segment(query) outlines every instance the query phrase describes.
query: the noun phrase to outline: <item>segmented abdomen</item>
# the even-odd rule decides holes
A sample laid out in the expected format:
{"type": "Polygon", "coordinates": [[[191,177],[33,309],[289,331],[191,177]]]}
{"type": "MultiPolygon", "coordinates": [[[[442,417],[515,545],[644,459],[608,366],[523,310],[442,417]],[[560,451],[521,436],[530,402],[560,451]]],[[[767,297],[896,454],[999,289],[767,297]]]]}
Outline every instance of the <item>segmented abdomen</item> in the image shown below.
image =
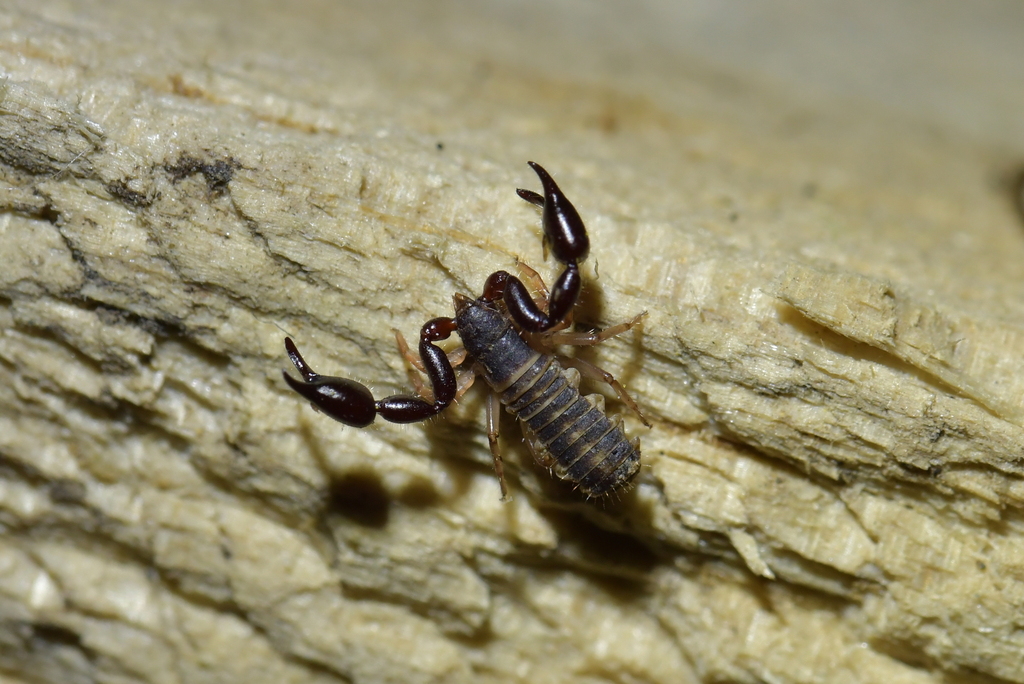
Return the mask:
{"type": "Polygon", "coordinates": [[[564,370],[553,356],[538,354],[527,369],[501,393],[501,402],[523,422],[546,453],[537,454],[542,461],[549,457],[551,463],[546,463],[559,478],[575,484],[587,497],[599,497],[621,488],[634,478],[639,469],[639,451],[600,409],[588,402],[566,378],[564,370]]]}

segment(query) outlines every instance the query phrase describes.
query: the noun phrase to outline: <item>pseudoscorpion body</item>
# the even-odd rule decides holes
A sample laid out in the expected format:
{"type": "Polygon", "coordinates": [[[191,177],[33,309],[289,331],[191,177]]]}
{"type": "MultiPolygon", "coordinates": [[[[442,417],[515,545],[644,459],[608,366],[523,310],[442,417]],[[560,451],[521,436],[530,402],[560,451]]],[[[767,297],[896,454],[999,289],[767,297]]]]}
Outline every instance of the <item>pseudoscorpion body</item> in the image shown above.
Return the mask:
{"type": "Polygon", "coordinates": [[[543,209],[544,242],[565,267],[548,296],[538,274],[522,264],[523,273],[540,291],[536,302],[520,279],[502,270],[491,274],[479,299],[455,294],[455,318],[434,318],[421,328],[418,359],[398,335],[399,346],[406,358],[429,377],[430,389],[417,381],[419,396],[397,395],[375,401],[367,388],[355,381],[316,374],[305,362],[289,337],[285,339],[286,351],[303,380],[283,374],[289,386],[330,417],[355,428],[370,425],[377,414],[390,422],[407,423],[424,420],[441,412],[471,386],[473,378],[479,374],[495,392],[487,402],[488,437],[503,500],[508,496],[498,444],[498,402],[520,420],[526,439],[538,462],[589,497],[600,497],[624,488],[639,472],[640,454],[638,443],[627,439],[620,422],[606,416],[601,395],[582,396],[577,389],[580,373],[607,382],[644,423],[649,425],[628,393],[609,373],[579,359],[558,357],[532,347],[523,334],[547,344],[593,345],[634,327],[644,314],[602,331],[590,333],[565,331],[582,287],[579,265],[589,253],[589,239],[579,214],[541,165],[529,162],[543,184],[544,195],[520,189],[519,196],[543,209]],[[466,352],[447,354],[433,343],[448,338],[458,332],[466,352]],[[459,378],[450,358],[468,358],[473,367],[459,378]]]}

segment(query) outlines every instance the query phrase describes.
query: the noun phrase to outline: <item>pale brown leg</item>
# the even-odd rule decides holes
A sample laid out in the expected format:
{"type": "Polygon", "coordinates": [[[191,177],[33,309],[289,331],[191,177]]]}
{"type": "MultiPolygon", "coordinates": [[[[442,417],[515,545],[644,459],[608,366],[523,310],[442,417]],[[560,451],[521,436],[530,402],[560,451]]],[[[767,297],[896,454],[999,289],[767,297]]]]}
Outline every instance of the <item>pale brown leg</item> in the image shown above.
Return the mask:
{"type": "Polygon", "coordinates": [[[397,345],[400,353],[409,365],[407,368],[407,375],[417,394],[430,404],[434,401],[433,390],[424,383],[422,378],[416,369],[425,374],[426,370],[421,358],[412,352],[400,330],[394,329],[397,345]]]}
{"type": "Polygon", "coordinates": [[[473,385],[477,375],[476,372],[459,369],[457,372],[457,389],[455,397],[453,401],[458,401],[473,385]]]}
{"type": "Polygon", "coordinates": [[[552,344],[564,344],[576,346],[590,346],[598,344],[610,338],[626,332],[636,326],[647,314],[646,310],[624,323],[618,324],[605,329],[592,332],[563,331],[550,334],[548,338],[552,344]]]}
{"type": "Polygon", "coordinates": [[[540,443],[536,436],[525,423],[521,423],[524,440],[535,460],[540,466],[547,469],[549,473],[553,471],[555,461],[549,450],[540,443]]]}
{"type": "MultiPolygon", "coordinates": [[[[418,354],[413,353],[407,342],[401,332],[397,329],[393,329],[396,339],[397,345],[401,354],[409,363],[422,372],[427,372],[421,358],[418,354]]],[[[446,354],[450,364],[454,367],[461,365],[467,357],[467,352],[465,348],[460,346],[454,349],[446,354]]]]}
{"type": "MultiPolygon", "coordinates": [[[[412,351],[403,335],[399,330],[393,329],[400,354],[411,366],[407,374],[410,381],[418,395],[428,402],[433,402],[434,398],[431,388],[424,383],[421,377],[415,370],[425,373],[426,369],[420,356],[412,351]]],[[[468,355],[464,347],[459,347],[446,354],[453,368],[462,364],[468,355]]],[[[463,374],[459,378],[459,390],[456,396],[457,400],[473,383],[475,373],[469,373],[468,381],[463,380],[463,374]]]]}
{"type": "Polygon", "coordinates": [[[503,467],[503,462],[498,444],[500,411],[501,405],[497,394],[491,393],[488,397],[485,410],[489,444],[492,455],[494,468],[499,481],[502,502],[512,501],[509,497],[503,467]]]}
{"type": "Polygon", "coordinates": [[[537,294],[532,298],[540,309],[547,310],[549,296],[549,292],[547,287],[539,273],[534,269],[523,262],[517,260],[516,266],[522,279],[537,294]]]}
{"type": "MultiPolygon", "coordinates": [[[[549,291],[543,279],[538,272],[528,265],[522,262],[517,260],[516,265],[521,278],[536,294],[532,297],[535,304],[543,311],[548,310],[549,296],[549,291]]],[[[551,332],[563,330],[571,326],[573,321],[573,316],[571,310],[568,315],[552,329],[542,334],[546,336],[551,332]]]]}
{"type": "Polygon", "coordinates": [[[595,365],[578,358],[559,357],[559,361],[563,366],[577,369],[583,375],[606,383],[614,390],[620,399],[635,413],[645,426],[651,427],[651,425],[641,412],[637,404],[620,383],[611,374],[595,365]]]}

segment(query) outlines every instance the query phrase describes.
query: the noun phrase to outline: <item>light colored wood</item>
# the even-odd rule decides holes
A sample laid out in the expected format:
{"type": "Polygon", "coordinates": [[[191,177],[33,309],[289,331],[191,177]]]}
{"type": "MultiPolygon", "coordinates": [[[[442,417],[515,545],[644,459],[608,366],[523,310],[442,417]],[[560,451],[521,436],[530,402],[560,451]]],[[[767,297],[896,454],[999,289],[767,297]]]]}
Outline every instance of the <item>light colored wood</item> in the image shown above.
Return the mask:
{"type": "MultiPolygon", "coordinates": [[[[951,682],[965,671],[1022,683],[1023,476],[1024,232],[1006,184],[1022,141],[971,125],[985,116],[984,101],[956,116],[902,111],[859,91],[848,101],[775,82],[737,46],[731,73],[703,60],[629,38],[642,21],[604,4],[511,7],[505,3],[63,3],[12,1],[0,13],[0,544],[0,668],[31,681],[262,682],[951,682]],[[453,292],[477,293],[488,273],[524,260],[550,281],[556,266],[542,261],[538,211],[515,196],[515,187],[538,188],[527,159],[545,164],[587,221],[593,246],[577,321],[601,327],[649,311],[641,326],[583,355],[614,372],[655,425],[649,432],[623,410],[630,434],[641,436],[644,464],[637,488],[604,505],[580,501],[535,467],[511,422],[501,432],[513,502],[501,504],[484,428],[482,390],[427,425],[346,428],[314,412],[281,382],[286,333],[318,372],[357,378],[380,396],[407,386],[392,328],[411,336],[428,317],[450,314],[453,292]]],[[[1019,10],[992,4],[1020,27],[1019,10]]],[[[894,18],[928,3],[901,2],[894,18]]]]}

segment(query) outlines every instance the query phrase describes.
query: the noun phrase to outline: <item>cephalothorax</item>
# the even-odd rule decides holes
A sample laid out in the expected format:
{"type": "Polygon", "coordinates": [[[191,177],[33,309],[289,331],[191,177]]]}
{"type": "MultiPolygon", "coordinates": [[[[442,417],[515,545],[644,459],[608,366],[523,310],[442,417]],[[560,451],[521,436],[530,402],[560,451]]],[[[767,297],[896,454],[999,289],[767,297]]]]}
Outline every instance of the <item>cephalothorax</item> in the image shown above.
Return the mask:
{"type": "Polygon", "coordinates": [[[557,357],[542,349],[552,344],[593,345],[636,326],[643,313],[622,324],[597,332],[564,332],[582,287],[579,265],[589,253],[589,237],[576,210],[542,166],[529,162],[543,184],[544,195],[519,188],[519,196],[543,209],[544,243],[565,267],[548,296],[538,273],[520,263],[523,275],[539,289],[536,301],[521,280],[505,271],[492,272],[476,300],[458,293],[454,297],[455,317],[430,319],[421,329],[418,359],[398,333],[398,346],[408,360],[428,376],[430,388],[414,378],[420,396],[396,395],[375,401],[367,387],[348,379],[318,375],[307,365],[289,337],[284,346],[302,381],[283,373],[289,386],[312,403],[314,408],[349,426],[366,427],[379,415],[390,422],[409,423],[427,419],[446,409],[480,375],[494,391],[487,401],[488,437],[503,500],[508,496],[498,444],[498,411],[501,404],[520,420],[529,447],[540,464],[590,497],[599,497],[623,488],[638,474],[640,454],[637,441],[628,441],[619,422],[606,416],[601,395],[582,396],[577,389],[581,373],[608,383],[625,403],[649,426],[628,394],[610,374],[580,359],[557,357]],[[447,354],[433,343],[448,338],[458,332],[464,348],[447,354]],[[468,359],[472,366],[460,378],[453,367],[468,359]]]}

